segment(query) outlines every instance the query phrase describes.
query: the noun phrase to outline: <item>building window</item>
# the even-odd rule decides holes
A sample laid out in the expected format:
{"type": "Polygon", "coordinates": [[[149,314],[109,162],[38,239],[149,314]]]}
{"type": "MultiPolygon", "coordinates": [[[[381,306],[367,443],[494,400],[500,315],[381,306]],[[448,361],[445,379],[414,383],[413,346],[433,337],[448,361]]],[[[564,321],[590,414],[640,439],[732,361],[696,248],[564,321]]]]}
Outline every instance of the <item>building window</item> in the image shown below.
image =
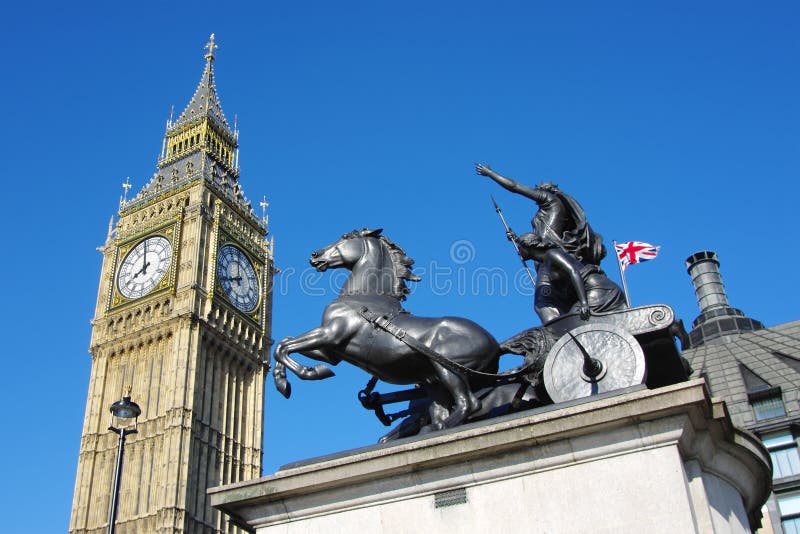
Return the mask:
{"type": "Polygon", "coordinates": [[[786,414],[782,400],[780,387],[771,387],[758,391],[750,391],[748,394],[748,399],[754,411],[756,420],[762,420],[782,416],[786,414]]]}
{"type": "Polygon", "coordinates": [[[773,478],[774,480],[800,474],[800,454],[798,454],[798,446],[790,430],[766,434],[762,436],[762,440],[766,448],[769,450],[773,465],[773,478]]]}
{"type": "Polygon", "coordinates": [[[800,494],[793,494],[784,496],[778,496],[778,506],[780,511],[782,524],[785,534],[800,534],[800,494]]]}

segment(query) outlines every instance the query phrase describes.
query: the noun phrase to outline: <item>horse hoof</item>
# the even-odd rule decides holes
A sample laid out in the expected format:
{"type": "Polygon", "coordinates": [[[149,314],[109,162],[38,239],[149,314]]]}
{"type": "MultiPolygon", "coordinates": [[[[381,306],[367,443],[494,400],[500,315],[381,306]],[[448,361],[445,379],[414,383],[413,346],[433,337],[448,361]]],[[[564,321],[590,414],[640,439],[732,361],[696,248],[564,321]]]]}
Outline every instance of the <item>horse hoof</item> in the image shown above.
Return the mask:
{"type": "Polygon", "coordinates": [[[314,378],[318,380],[329,378],[335,376],[335,373],[327,366],[322,364],[318,364],[314,366],[314,378]]]}
{"type": "Polygon", "coordinates": [[[291,394],[291,385],[288,381],[284,380],[275,380],[276,389],[286,398],[290,398],[291,394]]]}

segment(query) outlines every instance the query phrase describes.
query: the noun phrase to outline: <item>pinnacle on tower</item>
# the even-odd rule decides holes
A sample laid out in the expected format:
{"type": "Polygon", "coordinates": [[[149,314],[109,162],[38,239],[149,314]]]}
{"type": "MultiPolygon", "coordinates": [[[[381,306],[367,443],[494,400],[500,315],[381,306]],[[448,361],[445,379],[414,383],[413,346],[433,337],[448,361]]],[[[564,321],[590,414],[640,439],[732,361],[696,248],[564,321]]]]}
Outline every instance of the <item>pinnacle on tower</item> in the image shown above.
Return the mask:
{"type": "Polygon", "coordinates": [[[204,46],[208,52],[205,54],[206,64],[199,83],[197,89],[184,110],[168,131],[178,132],[182,127],[206,116],[232,136],[232,133],[223,112],[216,90],[213,63],[215,59],[214,51],[219,47],[215,42],[215,36],[212,32],[208,43],[204,46]]]}

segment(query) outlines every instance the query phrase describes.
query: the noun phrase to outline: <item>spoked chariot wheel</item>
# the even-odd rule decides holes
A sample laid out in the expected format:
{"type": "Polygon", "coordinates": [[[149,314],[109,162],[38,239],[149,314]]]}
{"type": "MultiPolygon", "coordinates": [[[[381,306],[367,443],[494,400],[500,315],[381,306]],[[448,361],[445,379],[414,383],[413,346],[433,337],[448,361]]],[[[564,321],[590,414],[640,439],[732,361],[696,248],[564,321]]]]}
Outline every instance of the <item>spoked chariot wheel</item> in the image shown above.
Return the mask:
{"type": "Polygon", "coordinates": [[[547,354],[543,373],[544,383],[548,394],[555,403],[568,401],[642,384],[646,378],[646,367],[644,354],[640,345],[633,336],[619,327],[611,324],[587,324],[570,330],[557,341],[547,354]]]}

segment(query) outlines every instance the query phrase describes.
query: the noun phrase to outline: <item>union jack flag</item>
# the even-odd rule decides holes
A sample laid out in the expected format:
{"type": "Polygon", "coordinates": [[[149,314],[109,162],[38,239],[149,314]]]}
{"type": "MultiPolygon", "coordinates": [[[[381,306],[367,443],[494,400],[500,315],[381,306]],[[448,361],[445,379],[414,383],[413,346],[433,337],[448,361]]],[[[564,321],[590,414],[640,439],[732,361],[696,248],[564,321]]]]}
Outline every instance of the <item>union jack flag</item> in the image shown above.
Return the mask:
{"type": "Polygon", "coordinates": [[[623,242],[615,245],[616,253],[622,270],[626,269],[628,265],[655,259],[661,246],[655,246],[648,243],[635,241],[623,242]]]}

